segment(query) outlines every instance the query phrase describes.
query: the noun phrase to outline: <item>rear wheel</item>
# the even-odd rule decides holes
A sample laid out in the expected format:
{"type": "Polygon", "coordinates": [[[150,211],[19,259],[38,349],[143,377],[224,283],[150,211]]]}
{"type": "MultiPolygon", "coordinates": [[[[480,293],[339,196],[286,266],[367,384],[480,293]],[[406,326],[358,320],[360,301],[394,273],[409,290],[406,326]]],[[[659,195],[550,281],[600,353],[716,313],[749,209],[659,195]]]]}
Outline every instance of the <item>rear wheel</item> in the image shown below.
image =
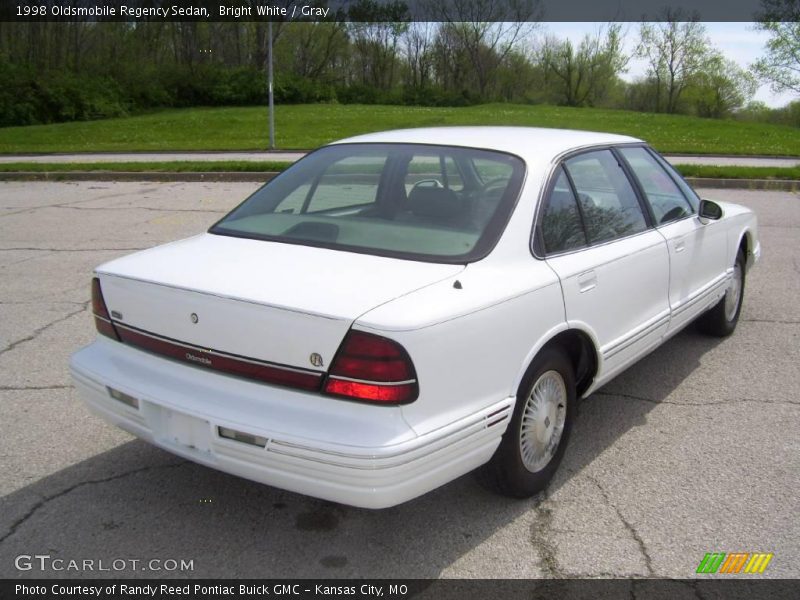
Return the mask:
{"type": "Polygon", "coordinates": [[[491,488],[505,495],[525,499],[543,490],[552,478],[563,456],[571,430],[576,408],[576,394],[573,367],[565,355],[556,349],[546,349],[534,360],[525,377],[518,393],[514,414],[500,445],[491,460],[479,472],[480,479],[491,488]]]}
{"type": "Polygon", "coordinates": [[[735,329],[739,319],[744,295],[745,279],[745,256],[743,251],[739,250],[734,266],[732,277],[724,296],[718,303],[698,319],[697,323],[700,330],[707,334],[722,337],[732,334],[735,329]]]}

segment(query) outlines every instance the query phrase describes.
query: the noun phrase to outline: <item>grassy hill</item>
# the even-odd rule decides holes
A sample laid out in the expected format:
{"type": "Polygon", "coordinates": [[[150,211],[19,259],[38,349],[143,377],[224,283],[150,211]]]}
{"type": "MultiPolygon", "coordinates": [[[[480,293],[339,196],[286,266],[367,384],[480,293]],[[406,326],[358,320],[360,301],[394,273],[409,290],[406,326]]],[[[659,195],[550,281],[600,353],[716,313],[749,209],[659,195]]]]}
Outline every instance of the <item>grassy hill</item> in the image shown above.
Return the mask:
{"type": "MultiPolygon", "coordinates": [[[[333,140],[357,134],[396,128],[450,125],[515,125],[568,128],[621,133],[644,139],[660,151],[668,153],[786,155],[800,156],[800,129],[786,126],[604,109],[575,108],[534,105],[493,104],[459,108],[318,104],[280,106],[276,108],[276,141],[279,149],[311,149],[333,140]]],[[[35,126],[0,128],[0,153],[139,151],[198,150],[250,150],[267,149],[267,109],[260,107],[231,108],[200,108],[169,110],[126,118],[35,126]]]]}

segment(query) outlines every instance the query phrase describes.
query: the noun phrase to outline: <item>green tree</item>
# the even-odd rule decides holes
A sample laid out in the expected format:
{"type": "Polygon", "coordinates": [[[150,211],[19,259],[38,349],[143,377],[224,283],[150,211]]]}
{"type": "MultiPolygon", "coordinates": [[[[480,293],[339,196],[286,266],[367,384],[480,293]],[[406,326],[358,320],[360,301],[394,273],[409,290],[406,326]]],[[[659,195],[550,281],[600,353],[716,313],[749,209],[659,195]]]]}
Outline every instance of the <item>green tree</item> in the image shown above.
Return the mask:
{"type": "Polygon", "coordinates": [[[772,90],[779,93],[789,91],[800,93],[800,0],[761,0],[765,9],[757,26],[762,31],[767,32],[770,36],[766,46],[767,53],[753,65],[753,72],[762,80],[771,84],[772,90]]]}
{"type": "Polygon", "coordinates": [[[399,62],[398,49],[400,38],[408,29],[408,6],[400,0],[381,3],[374,0],[360,0],[349,7],[349,16],[352,20],[349,24],[348,30],[352,46],[354,63],[351,68],[360,74],[359,83],[364,86],[369,86],[378,90],[390,90],[395,83],[397,66],[399,62]]]}
{"type": "Polygon", "coordinates": [[[339,22],[303,22],[297,21],[285,24],[275,50],[277,59],[275,63],[279,70],[286,71],[300,78],[306,78],[314,82],[338,82],[342,80],[342,67],[348,47],[347,33],[343,24],[339,22]]]}
{"type": "Polygon", "coordinates": [[[702,69],[695,75],[686,91],[687,100],[692,106],[696,114],[703,117],[722,118],[730,115],[749,101],[755,93],[757,88],[757,82],[754,76],[733,61],[726,59],[718,52],[713,52],[704,60],[702,69]]]}
{"type": "Polygon", "coordinates": [[[663,12],[663,20],[656,23],[642,23],[640,27],[640,42],[635,54],[648,61],[648,78],[654,82],[655,92],[655,112],[677,113],[681,96],[695,75],[702,70],[709,51],[709,43],[704,26],[696,20],[696,15],[691,17],[681,10],[668,9],[663,12]]]}
{"type": "Polygon", "coordinates": [[[468,63],[468,72],[473,83],[470,87],[477,91],[478,97],[485,100],[490,98],[496,82],[498,69],[513,49],[536,28],[535,20],[541,15],[540,0],[509,0],[503,3],[492,0],[432,0],[430,12],[442,25],[436,43],[440,71],[450,72],[446,79],[463,81],[463,65],[468,63]]]}
{"type": "Polygon", "coordinates": [[[568,106],[596,105],[603,99],[625,69],[628,58],[622,51],[621,24],[610,24],[605,36],[601,30],[594,36],[586,35],[576,48],[570,40],[562,40],[552,36],[547,36],[539,48],[538,59],[557,94],[557,101],[568,106]]]}
{"type": "Polygon", "coordinates": [[[405,65],[406,69],[404,79],[407,86],[418,89],[429,87],[433,76],[433,47],[435,31],[435,24],[426,22],[410,24],[403,38],[405,42],[404,51],[405,65]]]}

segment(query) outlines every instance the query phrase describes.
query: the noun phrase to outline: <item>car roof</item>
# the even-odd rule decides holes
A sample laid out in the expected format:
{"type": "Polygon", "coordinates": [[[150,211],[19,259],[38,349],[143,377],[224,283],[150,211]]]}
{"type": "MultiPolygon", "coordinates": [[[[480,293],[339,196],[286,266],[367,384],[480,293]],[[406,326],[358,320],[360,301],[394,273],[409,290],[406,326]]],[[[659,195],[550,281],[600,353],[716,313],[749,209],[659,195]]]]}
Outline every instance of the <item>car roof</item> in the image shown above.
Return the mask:
{"type": "Polygon", "coordinates": [[[335,144],[358,143],[409,143],[446,145],[494,150],[515,154],[528,161],[549,161],[556,156],[568,151],[589,146],[628,143],[643,143],[640,139],[621,135],[597,132],[548,128],[523,127],[475,126],[456,126],[452,127],[434,127],[392,130],[356,136],[334,142],[335,144]]]}

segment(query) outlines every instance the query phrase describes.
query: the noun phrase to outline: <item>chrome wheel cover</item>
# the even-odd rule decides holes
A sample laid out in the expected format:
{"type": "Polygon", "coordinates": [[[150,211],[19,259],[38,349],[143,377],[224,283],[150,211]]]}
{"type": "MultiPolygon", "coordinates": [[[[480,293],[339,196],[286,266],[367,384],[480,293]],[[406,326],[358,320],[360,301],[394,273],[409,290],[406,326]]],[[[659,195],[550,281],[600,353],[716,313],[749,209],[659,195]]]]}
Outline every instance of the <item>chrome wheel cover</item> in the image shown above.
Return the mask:
{"type": "Polygon", "coordinates": [[[567,402],[567,390],[563,377],[557,371],[551,370],[542,374],[533,385],[525,401],[521,419],[519,435],[520,453],[523,464],[528,471],[534,473],[541,471],[549,464],[556,452],[564,430],[567,402]]]}
{"type": "Polygon", "coordinates": [[[734,266],[734,270],[731,281],[726,291],[724,308],[727,321],[732,322],[737,311],[741,294],[742,284],[742,272],[741,265],[738,261],[734,266]]]}

